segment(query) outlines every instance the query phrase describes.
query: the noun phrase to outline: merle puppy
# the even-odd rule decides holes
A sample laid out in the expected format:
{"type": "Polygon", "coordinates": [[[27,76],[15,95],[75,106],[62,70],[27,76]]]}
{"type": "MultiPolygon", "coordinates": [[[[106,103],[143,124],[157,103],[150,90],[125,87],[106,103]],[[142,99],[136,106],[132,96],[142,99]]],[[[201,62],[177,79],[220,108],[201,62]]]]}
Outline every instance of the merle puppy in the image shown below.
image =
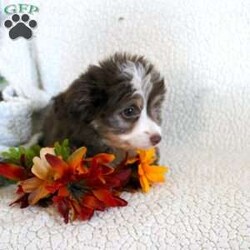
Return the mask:
{"type": "Polygon", "coordinates": [[[154,66],[141,56],[133,56],[126,54],[115,54],[115,55],[99,63],[99,65],[93,65],[89,66],[88,70],[72,83],[70,87],[64,92],[55,97],[45,120],[43,130],[43,144],[49,146],[58,141],[68,138],[73,147],[87,146],[89,157],[97,153],[106,152],[114,153],[120,159],[127,151],[131,154],[138,148],[146,148],[155,147],[161,140],[161,109],[165,94],[165,89],[164,80],[154,66]]]}

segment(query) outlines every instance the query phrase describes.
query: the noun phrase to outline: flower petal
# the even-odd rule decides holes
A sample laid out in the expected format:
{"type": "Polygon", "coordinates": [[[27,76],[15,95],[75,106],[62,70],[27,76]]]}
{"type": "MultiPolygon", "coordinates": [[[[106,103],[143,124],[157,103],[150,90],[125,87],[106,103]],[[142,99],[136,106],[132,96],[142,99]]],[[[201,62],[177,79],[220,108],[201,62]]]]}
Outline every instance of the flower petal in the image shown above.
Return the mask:
{"type": "Polygon", "coordinates": [[[31,177],[33,178],[30,178],[26,180],[21,182],[20,185],[22,188],[22,189],[25,193],[29,193],[35,191],[39,186],[43,185],[44,181],[45,180],[42,180],[36,177],[31,177]]]}
{"type": "Polygon", "coordinates": [[[63,183],[62,183],[56,181],[52,182],[46,183],[46,187],[45,185],[46,188],[51,194],[57,192],[55,191],[59,191],[63,186],[63,183]]]}
{"type": "Polygon", "coordinates": [[[124,187],[127,182],[128,182],[131,175],[132,170],[129,168],[125,169],[122,169],[111,174],[106,176],[105,177],[106,182],[109,187],[116,188],[120,188],[124,187]]]}
{"type": "Polygon", "coordinates": [[[42,185],[38,187],[35,191],[31,192],[28,198],[29,204],[32,205],[36,204],[40,199],[44,198],[51,193],[46,189],[47,188],[43,185],[42,185]]]}
{"type": "Polygon", "coordinates": [[[68,175],[70,175],[70,169],[69,165],[58,157],[50,154],[46,154],[45,157],[48,162],[53,170],[54,170],[54,176],[53,174],[54,180],[55,180],[59,179],[68,175]]]}
{"type": "Polygon", "coordinates": [[[69,220],[69,214],[71,206],[71,205],[68,199],[64,197],[56,196],[54,197],[53,198],[53,202],[55,203],[59,213],[61,214],[64,219],[64,222],[67,224],[69,220]]]}
{"type": "Polygon", "coordinates": [[[94,209],[89,208],[85,207],[81,207],[81,209],[79,215],[78,215],[81,220],[89,220],[94,214],[94,209]]]}
{"type": "Polygon", "coordinates": [[[11,180],[18,181],[23,180],[27,178],[27,174],[25,169],[23,167],[13,164],[4,163],[0,163],[0,176],[2,176],[6,178],[11,180]]]}
{"type": "Polygon", "coordinates": [[[141,163],[145,163],[152,164],[155,160],[156,159],[155,154],[155,148],[149,148],[151,149],[143,150],[137,150],[137,151],[139,155],[140,161],[141,163]]]}
{"type": "Polygon", "coordinates": [[[69,191],[68,190],[64,185],[63,187],[61,187],[58,191],[58,196],[65,197],[69,197],[70,195],[69,191]]]}
{"type": "Polygon", "coordinates": [[[126,165],[132,164],[136,162],[137,160],[138,162],[138,157],[131,157],[133,158],[128,158],[125,164],[126,165]]]}
{"type": "Polygon", "coordinates": [[[34,175],[43,180],[48,180],[51,171],[51,167],[50,166],[47,162],[48,161],[42,161],[41,158],[37,157],[34,157],[33,159],[33,163],[34,163],[31,169],[31,171],[34,175]]]}
{"type": "Polygon", "coordinates": [[[143,192],[148,192],[150,188],[150,186],[147,178],[146,178],[142,167],[141,164],[140,164],[138,168],[138,172],[140,184],[142,188],[143,192]]]}
{"type": "Polygon", "coordinates": [[[101,165],[101,174],[104,175],[108,175],[114,172],[114,168],[106,165],[101,165]]]}
{"type": "Polygon", "coordinates": [[[40,151],[40,157],[42,161],[42,162],[46,163],[47,161],[45,156],[47,155],[45,154],[56,155],[55,152],[54,148],[50,147],[44,147],[46,148],[42,148],[40,151]]]}
{"type": "Polygon", "coordinates": [[[111,167],[107,165],[108,163],[112,162],[115,158],[115,156],[111,154],[101,153],[102,154],[98,154],[92,158],[85,159],[87,160],[85,161],[90,163],[88,174],[89,179],[95,178],[99,178],[103,183],[103,175],[107,175],[112,173],[113,171],[114,173],[114,168],[111,167]]]}
{"type": "Polygon", "coordinates": [[[16,200],[9,205],[11,206],[17,203],[20,203],[20,208],[25,208],[29,206],[28,198],[29,194],[24,194],[22,195],[16,200]]]}
{"type": "Polygon", "coordinates": [[[140,184],[142,188],[143,193],[144,192],[149,192],[150,188],[149,182],[148,181],[146,177],[142,176],[141,178],[140,176],[139,182],[140,180],[140,184]]]}
{"type": "Polygon", "coordinates": [[[127,205],[127,201],[124,200],[119,197],[116,196],[112,194],[112,192],[106,189],[99,189],[97,190],[92,190],[93,194],[108,207],[125,206],[127,205]]]}
{"type": "Polygon", "coordinates": [[[144,165],[143,167],[144,173],[147,179],[151,182],[164,182],[165,178],[165,173],[166,173],[168,169],[166,167],[158,166],[154,166],[144,165]]]}
{"type": "Polygon", "coordinates": [[[90,208],[91,209],[103,211],[105,208],[104,204],[94,196],[92,195],[85,195],[82,201],[82,204],[86,207],[90,208]]]}
{"type": "Polygon", "coordinates": [[[77,171],[77,173],[82,174],[82,173],[86,173],[87,171],[88,170],[83,167],[83,157],[85,156],[87,149],[84,147],[78,148],[75,152],[70,155],[67,161],[70,166],[71,167],[73,171],[77,171]]]}
{"type": "Polygon", "coordinates": [[[92,159],[98,162],[98,164],[107,164],[111,162],[115,159],[115,156],[112,154],[105,153],[101,153],[96,155],[92,158],[92,159]]]}
{"type": "Polygon", "coordinates": [[[82,210],[83,206],[80,206],[79,202],[75,200],[70,200],[71,209],[70,220],[73,221],[77,218],[78,218],[81,213],[81,208],[82,210]]]}

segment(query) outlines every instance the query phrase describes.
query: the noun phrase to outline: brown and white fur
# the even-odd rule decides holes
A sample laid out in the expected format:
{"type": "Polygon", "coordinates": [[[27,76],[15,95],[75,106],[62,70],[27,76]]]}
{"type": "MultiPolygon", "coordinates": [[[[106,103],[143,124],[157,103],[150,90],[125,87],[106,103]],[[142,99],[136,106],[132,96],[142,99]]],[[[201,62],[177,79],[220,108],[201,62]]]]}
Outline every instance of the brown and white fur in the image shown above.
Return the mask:
{"type": "Polygon", "coordinates": [[[89,66],[88,70],[72,83],[68,89],[54,98],[53,103],[45,120],[43,130],[43,144],[48,146],[58,141],[68,138],[73,147],[87,146],[89,156],[102,152],[109,152],[114,153],[120,158],[127,152],[132,152],[139,148],[148,148],[157,146],[161,139],[161,111],[162,105],[165,95],[165,89],[164,80],[154,66],[141,56],[133,56],[126,54],[115,54],[115,55],[99,63],[99,65],[93,65],[89,66]]]}

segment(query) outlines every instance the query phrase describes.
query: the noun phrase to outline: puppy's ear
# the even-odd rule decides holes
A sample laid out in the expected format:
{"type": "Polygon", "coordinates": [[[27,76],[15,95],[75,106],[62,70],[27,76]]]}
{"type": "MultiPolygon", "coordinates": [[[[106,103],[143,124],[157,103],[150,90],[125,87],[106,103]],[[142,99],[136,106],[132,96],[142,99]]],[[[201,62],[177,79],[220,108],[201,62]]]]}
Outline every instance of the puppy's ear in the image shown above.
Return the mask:
{"type": "Polygon", "coordinates": [[[65,115],[65,106],[64,97],[64,93],[63,93],[53,98],[54,102],[53,109],[54,112],[58,118],[58,119],[62,119],[65,115]]]}
{"type": "Polygon", "coordinates": [[[79,96],[78,94],[75,96],[68,102],[67,109],[69,116],[78,120],[83,121],[87,123],[91,122],[95,113],[95,108],[92,104],[92,102],[89,96],[79,96]]]}
{"type": "Polygon", "coordinates": [[[99,88],[101,87],[93,82],[91,82],[80,78],[71,85],[69,89],[55,98],[54,110],[60,120],[63,115],[78,121],[82,121],[88,123],[92,121],[98,114],[105,104],[107,97],[105,90],[99,88]]]}

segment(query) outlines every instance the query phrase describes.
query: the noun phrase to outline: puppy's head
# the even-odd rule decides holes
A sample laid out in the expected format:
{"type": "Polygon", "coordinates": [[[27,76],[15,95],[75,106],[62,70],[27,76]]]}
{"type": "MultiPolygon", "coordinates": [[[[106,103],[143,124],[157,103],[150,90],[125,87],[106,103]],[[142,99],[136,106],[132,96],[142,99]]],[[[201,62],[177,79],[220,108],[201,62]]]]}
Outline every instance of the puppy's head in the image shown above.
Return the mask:
{"type": "Polygon", "coordinates": [[[99,66],[90,66],[87,72],[80,77],[70,88],[64,95],[64,100],[67,104],[66,106],[70,113],[81,122],[87,123],[95,129],[105,143],[114,148],[118,148],[126,150],[156,146],[161,140],[161,108],[165,93],[165,89],[164,82],[160,75],[155,69],[153,65],[146,61],[143,57],[131,56],[124,54],[115,54],[114,56],[104,61],[100,62],[99,66]]]}

